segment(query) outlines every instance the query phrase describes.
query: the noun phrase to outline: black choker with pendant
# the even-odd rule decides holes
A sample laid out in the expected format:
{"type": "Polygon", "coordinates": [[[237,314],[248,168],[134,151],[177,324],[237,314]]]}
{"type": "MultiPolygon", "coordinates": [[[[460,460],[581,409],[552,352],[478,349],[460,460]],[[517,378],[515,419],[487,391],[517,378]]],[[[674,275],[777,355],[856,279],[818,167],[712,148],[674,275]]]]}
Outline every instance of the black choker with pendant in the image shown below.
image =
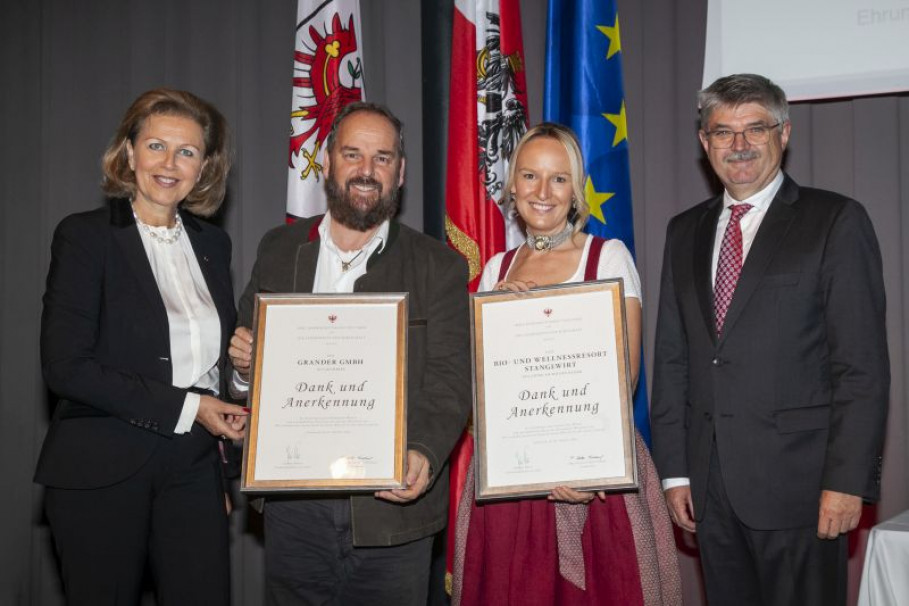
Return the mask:
{"type": "Polygon", "coordinates": [[[526,236],[526,244],[531,250],[538,251],[548,251],[557,247],[567,240],[572,235],[574,227],[572,222],[569,221],[561,231],[553,235],[534,235],[528,230],[526,236]]]}

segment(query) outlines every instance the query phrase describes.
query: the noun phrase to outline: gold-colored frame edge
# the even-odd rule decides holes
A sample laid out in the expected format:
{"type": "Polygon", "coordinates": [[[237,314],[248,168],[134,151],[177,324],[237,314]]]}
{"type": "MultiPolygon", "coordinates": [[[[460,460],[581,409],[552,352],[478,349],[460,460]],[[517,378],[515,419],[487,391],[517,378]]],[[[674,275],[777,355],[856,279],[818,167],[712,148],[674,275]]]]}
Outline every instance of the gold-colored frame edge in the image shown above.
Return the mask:
{"type": "Polygon", "coordinates": [[[406,453],[407,351],[408,293],[370,293],[359,296],[348,294],[278,293],[256,293],[255,299],[253,332],[255,336],[251,366],[253,370],[247,401],[247,405],[251,410],[248,430],[244,444],[241,472],[241,492],[250,494],[259,493],[290,493],[303,490],[327,492],[352,491],[368,491],[401,488],[404,484],[406,453]],[[267,308],[271,305],[304,304],[322,304],[327,300],[334,300],[340,303],[359,304],[394,303],[396,307],[398,326],[396,338],[398,343],[396,366],[398,380],[396,384],[395,439],[395,465],[393,478],[292,480],[255,480],[255,465],[258,435],[258,418],[262,356],[261,351],[266,323],[267,308]]]}

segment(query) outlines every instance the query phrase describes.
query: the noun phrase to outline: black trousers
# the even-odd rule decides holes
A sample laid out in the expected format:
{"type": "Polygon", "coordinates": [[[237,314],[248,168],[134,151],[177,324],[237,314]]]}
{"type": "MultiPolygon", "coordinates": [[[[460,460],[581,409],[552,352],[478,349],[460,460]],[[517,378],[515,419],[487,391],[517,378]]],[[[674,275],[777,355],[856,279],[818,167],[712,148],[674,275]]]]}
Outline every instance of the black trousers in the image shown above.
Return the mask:
{"type": "Polygon", "coordinates": [[[135,475],[113,486],[83,490],[46,488],[45,507],[61,562],[67,603],[76,606],[135,605],[139,603],[146,564],[150,562],[158,604],[163,606],[192,604],[229,605],[230,595],[228,535],[224,493],[216,442],[203,427],[195,423],[192,432],[164,441],[151,458],[135,475]]]}
{"type": "Polygon", "coordinates": [[[703,519],[696,525],[708,605],[715,606],[844,606],[846,602],[848,540],[845,534],[831,540],[818,539],[816,526],[778,530],[755,530],[744,525],[737,517],[727,497],[715,444],[710,463],[706,506],[703,519]]]}
{"type": "Polygon", "coordinates": [[[427,600],[432,540],[431,536],[398,546],[382,547],[356,547],[352,545],[350,499],[277,499],[267,501],[265,509],[265,542],[267,602],[270,606],[327,605],[351,606],[360,604],[398,606],[425,606],[427,600]]]}

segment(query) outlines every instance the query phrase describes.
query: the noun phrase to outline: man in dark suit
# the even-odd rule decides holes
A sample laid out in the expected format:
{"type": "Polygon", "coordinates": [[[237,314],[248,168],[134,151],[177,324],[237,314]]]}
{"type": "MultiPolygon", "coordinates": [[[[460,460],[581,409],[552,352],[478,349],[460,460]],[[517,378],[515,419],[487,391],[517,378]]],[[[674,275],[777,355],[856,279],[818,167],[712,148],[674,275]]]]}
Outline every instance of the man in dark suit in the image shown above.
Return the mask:
{"type": "Polygon", "coordinates": [[[426,604],[433,533],[442,529],[447,521],[448,483],[447,459],[466,422],[470,399],[466,263],[443,244],[394,221],[405,168],[401,123],[387,109],[373,104],[357,103],[346,106],[336,119],[327,141],[324,169],[329,213],[275,229],[262,238],[253,274],[239,304],[239,325],[229,351],[240,380],[248,375],[252,342],[251,327],[254,297],[257,292],[409,292],[407,449],[406,488],[344,498],[299,498],[269,499],[265,506],[266,581],[269,604],[426,604]]]}
{"type": "Polygon", "coordinates": [[[888,403],[889,377],[881,256],[871,222],[860,203],[831,192],[801,187],[779,169],[791,130],[784,91],[762,76],[743,74],[721,78],[699,94],[700,141],[726,192],[674,217],[667,230],[656,341],[652,422],[655,459],[673,521],[686,531],[697,532],[708,600],[711,604],[822,605],[845,604],[847,533],[858,525],[863,500],[872,501],[879,497],[881,450],[888,403]]]}

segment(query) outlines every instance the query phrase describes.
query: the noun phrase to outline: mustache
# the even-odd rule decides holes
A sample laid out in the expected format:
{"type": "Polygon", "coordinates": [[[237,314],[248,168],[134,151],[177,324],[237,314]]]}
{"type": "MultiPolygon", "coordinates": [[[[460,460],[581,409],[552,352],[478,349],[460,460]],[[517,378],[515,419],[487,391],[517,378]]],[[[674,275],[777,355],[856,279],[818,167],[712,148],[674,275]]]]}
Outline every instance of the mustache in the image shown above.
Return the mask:
{"type": "Polygon", "coordinates": [[[383,190],[382,184],[374,178],[365,176],[356,176],[347,180],[344,188],[349,190],[352,186],[368,186],[375,187],[378,193],[381,194],[383,190]]]}
{"type": "Polygon", "coordinates": [[[753,160],[759,158],[761,154],[756,150],[751,149],[730,153],[725,159],[726,162],[732,162],[753,160]]]}

